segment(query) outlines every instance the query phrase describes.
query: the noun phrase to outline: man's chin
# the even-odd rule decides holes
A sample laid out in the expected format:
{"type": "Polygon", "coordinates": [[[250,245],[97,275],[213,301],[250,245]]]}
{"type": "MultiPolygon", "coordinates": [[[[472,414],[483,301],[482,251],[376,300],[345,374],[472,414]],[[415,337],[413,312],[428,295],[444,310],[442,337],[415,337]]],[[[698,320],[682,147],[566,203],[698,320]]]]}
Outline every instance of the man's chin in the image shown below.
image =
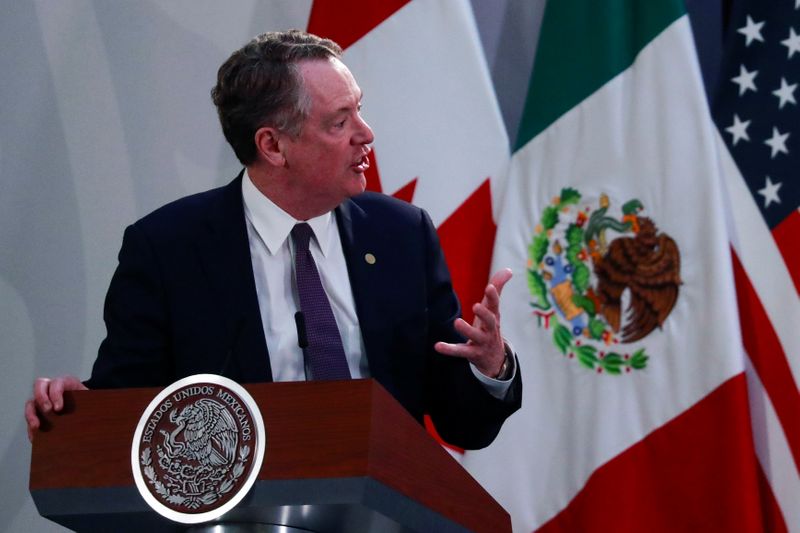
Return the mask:
{"type": "Polygon", "coordinates": [[[342,200],[356,196],[362,193],[366,190],[367,182],[366,176],[362,173],[352,173],[342,184],[341,192],[343,196],[342,200]]]}
{"type": "Polygon", "coordinates": [[[351,196],[354,196],[363,193],[366,189],[367,181],[366,177],[364,173],[360,173],[355,181],[351,196]]]}

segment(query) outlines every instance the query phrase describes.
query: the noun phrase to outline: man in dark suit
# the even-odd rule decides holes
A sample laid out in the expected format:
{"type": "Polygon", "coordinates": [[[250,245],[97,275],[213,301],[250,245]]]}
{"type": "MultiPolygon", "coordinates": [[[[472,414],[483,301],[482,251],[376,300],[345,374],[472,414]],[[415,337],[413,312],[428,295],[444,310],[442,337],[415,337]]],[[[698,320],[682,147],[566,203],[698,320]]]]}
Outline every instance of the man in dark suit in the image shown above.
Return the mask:
{"type": "Polygon", "coordinates": [[[424,211],[394,199],[364,191],[373,133],[360,114],[361,90],[340,58],[341,50],[336,44],[301,31],[262,34],[233,54],[219,70],[217,84],[212,92],[224,133],[246,170],[227,186],[172,202],[127,228],[103,313],[108,331],[90,377],[84,384],[72,376],[35,380],[33,397],[25,406],[30,436],[39,424],[37,413],[62,408],[64,390],[113,387],[163,386],[187,375],[216,372],[241,382],[374,377],[419,421],[428,412],[443,438],[465,448],[480,448],[491,443],[505,419],[521,404],[521,383],[516,360],[500,334],[499,294],[512,273],[505,269],[492,276],[483,300],[473,307],[476,319],[471,326],[459,318],[460,311],[432,222],[424,211]],[[320,342],[315,311],[306,308],[298,258],[307,245],[316,281],[320,286],[340,373],[327,374],[310,354],[320,342]]]}

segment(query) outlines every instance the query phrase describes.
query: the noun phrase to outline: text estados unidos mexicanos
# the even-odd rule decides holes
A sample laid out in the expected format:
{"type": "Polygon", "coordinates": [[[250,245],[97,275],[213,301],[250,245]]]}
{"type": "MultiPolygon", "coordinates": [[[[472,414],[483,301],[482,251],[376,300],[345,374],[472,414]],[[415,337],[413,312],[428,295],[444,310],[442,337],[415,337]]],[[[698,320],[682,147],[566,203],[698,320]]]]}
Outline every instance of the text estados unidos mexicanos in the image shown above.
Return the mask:
{"type": "MultiPolygon", "coordinates": [[[[202,386],[192,386],[178,391],[161,403],[148,421],[144,429],[142,440],[143,442],[150,443],[157,426],[163,417],[173,406],[173,399],[176,403],[196,395],[213,396],[216,388],[207,384],[202,386]]],[[[247,441],[251,439],[252,433],[248,412],[239,402],[236,397],[223,389],[221,389],[216,392],[216,397],[225,402],[233,412],[239,423],[242,440],[247,441]]]]}

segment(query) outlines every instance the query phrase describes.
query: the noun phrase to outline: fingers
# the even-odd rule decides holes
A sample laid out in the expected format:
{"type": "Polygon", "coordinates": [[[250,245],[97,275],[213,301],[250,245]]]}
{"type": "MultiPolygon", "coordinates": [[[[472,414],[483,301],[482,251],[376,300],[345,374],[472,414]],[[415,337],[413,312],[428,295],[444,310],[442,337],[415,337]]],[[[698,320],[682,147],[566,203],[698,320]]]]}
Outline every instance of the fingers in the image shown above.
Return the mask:
{"type": "Polygon", "coordinates": [[[51,409],[57,412],[62,410],[64,403],[63,397],[65,391],[83,390],[87,389],[79,379],[73,376],[68,375],[53,379],[45,378],[39,378],[34,381],[34,399],[36,407],[43,412],[49,412],[51,409]]]}
{"type": "Polygon", "coordinates": [[[506,283],[510,280],[513,275],[512,271],[508,268],[504,268],[494,273],[490,278],[490,285],[492,285],[497,289],[498,297],[506,283]]]}
{"type": "MultiPolygon", "coordinates": [[[[484,305],[482,304],[475,304],[472,309],[475,316],[478,320],[472,326],[485,332],[489,332],[495,330],[497,327],[498,321],[498,317],[496,313],[484,305]]],[[[460,331],[458,331],[468,337],[470,336],[460,331]]]]}
{"type": "Polygon", "coordinates": [[[472,326],[462,319],[457,319],[454,323],[455,330],[467,339],[467,342],[458,344],[441,342],[437,342],[434,347],[437,352],[445,355],[464,358],[468,360],[486,375],[496,375],[495,370],[501,367],[505,356],[504,346],[500,330],[499,315],[500,295],[505,285],[512,277],[511,269],[505,268],[493,273],[485,290],[483,300],[472,307],[475,317],[472,326]]]}
{"type": "Polygon", "coordinates": [[[506,268],[498,271],[491,276],[489,283],[485,290],[484,297],[481,303],[486,306],[495,313],[499,313],[500,295],[505,285],[512,277],[512,273],[510,269],[506,268]]]}
{"type": "Polygon", "coordinates": [[[40,428],[41,422],[39,418],[39,413],[48,413],[52,411],[59,412],[64,408],[64,391],[87,390],[80,380],[73,376],[64,376],[55,379],[43,378],[38,378],[34,381],[33,390],[33,397],[26,402],[24,412],[27,425],[29,439],[33,439],[34,431],[40,428]]]}
{"type": "Polygon", "coordinates": [[[34,433],[40,426],[40,422],[38,417],[36,411],[35,405],[33,399],[26,400],[24,413],[27,424],[27,429],[28,439],[32,442],[34,433]]]}
{"type": "Polygon", "coordinates": [[[480,369],[491,368],[501,365],[504,357],[504,348],[503,341],[498,328],[495,315],[483,305],[477,303],[473,309],[476,315],[476,325],[471,325],[462,319],[457,319],[454,323],[455,330],[468,340],[464,343],[452,343],[438,342],[434,346],[437,352],[447,355],[466,358],[480,369]]]}
{"type": "Polygon", "coordinates": [[[498,352],[488,346],[480,346],[470,342],[458,344],[438,342],[433,346],[438,353],[448,356],[462,358],[467,360],[486,376],[493,377],[499,374],[504,358],[504,352],[502,346],[498,352]]]}
{"type": "Polygon", "coordinates": [[[500,297],[498,292],[495,286],[491,284],[488,284],[485,290],[484,297],[481,304],[489,309],[493,313],[499,313],[500,297]]]}
{"type": "Polygon", "coordinates": [[[480,345],[486,342],[489,335],[490,334],[479,327],[480,326],[471,325],[462,319],[457,319],[454,325],[454,327],[458,333],[467,338],[469,341],[480,345]]]}
{"type": "Polygon", "coordinates": [[[27,430],[29,441],[33,442],[34,432],[40,428],[39,412],[44,413],[50,412],[53,408],[53,403],[50,398],[50,387],[52,380],[45,378],[38,378],[34,381],[33,390],[33,398],[28,400],[25,405],[25,417],[27,424],[27,430]]]}
{"type": "Polygon", "coordinates": [[[37,378],[34,383],[33,389],[35,405],[43,412],[49,412],[52,408],[52,404],[50,400],[49,389],[51,380],[48,378],[37,378]]]}
{"type": "Polygon", "coordinates": [[[487,305],[483,303],[476,304],[472,306],[472,311],[480,321],[480,324],[476,324],[474,325],[479,326],[485,329],[492,329],[496,328],[498,323],[500,320],[500,311],[498,308],[499,300],[493,305],[487,305]]]}
{"type": "Polygon", "coordinates": [[[65,388],[65,379],[61,378],[56,379],[51,381],[49,389],[49,396],[52,403],[54,411],[59,412],[63,407],[63,395],[65,388]]]}
{"type": "Polygon", "coordinates": [[[472,361],[477,354],[478,348],[473,345],[466,343],[454,343],[438,342],[434,344],[434,349],[441,354],[450,356],[459,357],[472,361]]]}

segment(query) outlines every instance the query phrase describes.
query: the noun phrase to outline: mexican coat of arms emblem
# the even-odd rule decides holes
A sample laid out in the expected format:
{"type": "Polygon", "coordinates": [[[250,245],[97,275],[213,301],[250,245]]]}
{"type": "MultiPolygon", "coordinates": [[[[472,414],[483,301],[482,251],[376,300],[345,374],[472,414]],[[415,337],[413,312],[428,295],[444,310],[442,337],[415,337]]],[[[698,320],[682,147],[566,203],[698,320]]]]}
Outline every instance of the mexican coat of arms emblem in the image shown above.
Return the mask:
{"type": "Polygon", "coordinates": [[[680,285],[680,252],[675,240],[660,230],[652,219],[642,215],[644,207],[638,199],[628,200],[614,211],[612,201],[603,193],[596,202],[583,201],[581,193],[573,188],[564,188],[544,209],[528,248],[527,281],[531,299],[530,304],[540,326],[552,331],[552,342],[563,355],[596,372],[617,375],[646,368],[650,356],[645,347],[634,345],[666,322],[678,298],[680,285]]]}
{"type": "Polygon", "coordinates": [[[131,461],[137,487],[147,503],[156,511],[169,519],[184,523],[199,523],[217,518],[232,508],[246,495],[260,469],[265,447],[265,432],[262,418],[257,406],[245,389],[229,379],[215,375],[197,375],[181,380],[166,388],[153,400],[140,419],[133,441],[131,461]]]}

